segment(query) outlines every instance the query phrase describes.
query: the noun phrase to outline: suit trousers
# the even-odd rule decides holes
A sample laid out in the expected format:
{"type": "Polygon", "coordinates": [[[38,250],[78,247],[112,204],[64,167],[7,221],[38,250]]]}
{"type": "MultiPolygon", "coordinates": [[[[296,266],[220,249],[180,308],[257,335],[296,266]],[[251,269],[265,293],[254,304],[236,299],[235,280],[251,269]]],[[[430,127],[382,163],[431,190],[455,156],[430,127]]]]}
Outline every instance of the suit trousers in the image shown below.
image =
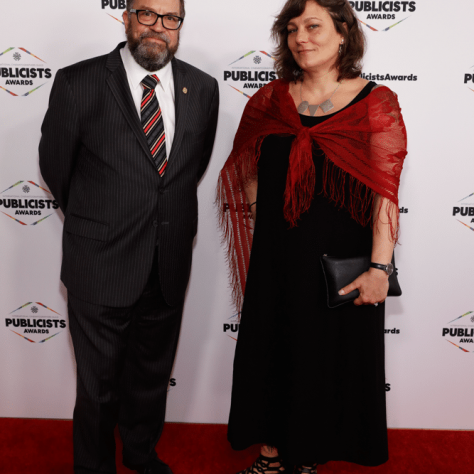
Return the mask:
{"type": "Polygon", "coordinates": [[[76,474],[95,473],[116,473],[114,431],[117,424],[123,443],[123,462],[129,466],[143,466],[156,457],[155,447],[163,430],[168,386],[177,346],[182,317],[183,303],[170,307],[165,301],[161,291],[155,255],[153,268],[145,289],[137,302],[130,307],[120,308],[96,305],[81,300],[68,293],[69,323],[77,365],[77,395],[73,418],[74,468],[76,474]]]}

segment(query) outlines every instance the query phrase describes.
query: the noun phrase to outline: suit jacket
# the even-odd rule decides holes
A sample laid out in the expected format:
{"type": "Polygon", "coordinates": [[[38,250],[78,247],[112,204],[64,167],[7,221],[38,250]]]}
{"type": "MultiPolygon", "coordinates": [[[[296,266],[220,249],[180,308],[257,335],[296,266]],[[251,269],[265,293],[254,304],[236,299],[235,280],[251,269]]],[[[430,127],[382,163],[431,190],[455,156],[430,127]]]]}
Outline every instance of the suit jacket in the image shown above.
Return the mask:
{"type": "Polygon", "coordinates": [[[122,43],[110,54],[84,61],[58,71],[51,93],[49,107],[43,123],[39,154],[42,175],[65,215],[61,278],[68,290],[78,298],[97,304],[116,307],[129,306],[138,299],[149,277],[156,250],[161,286],[166,301],[172,305],[182,303],[190,274],[193,240],[196,233],[198,216],[197,185],[209,162],[216,131],[219,97],[217,81],[197,68],[177,59],[172,59],[175,93],[176,127],[174,139],[165,175],[161,178],[154,164],[132,97],[119,51],[126,43],[122,43]]]}

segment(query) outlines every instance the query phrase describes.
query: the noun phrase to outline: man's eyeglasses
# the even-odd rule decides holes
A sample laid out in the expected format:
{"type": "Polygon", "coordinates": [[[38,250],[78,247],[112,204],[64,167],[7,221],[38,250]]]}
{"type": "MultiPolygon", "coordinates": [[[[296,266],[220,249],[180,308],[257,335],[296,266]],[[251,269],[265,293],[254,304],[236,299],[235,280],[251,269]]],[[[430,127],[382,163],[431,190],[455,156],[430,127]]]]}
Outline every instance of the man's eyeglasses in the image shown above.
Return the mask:
{"type": "Polygon", "coordinates": [[[137,19],[140,24],[147,26],[151,26],[155,25],[159,18],[161,18],[162,24],[165,29],[174,30],[179,29],[185,19],[174,15],[161,15],[151,11],[146,10],[142,10],[130,9],[130,13],[134,13],[137,15],[137,19]]]}

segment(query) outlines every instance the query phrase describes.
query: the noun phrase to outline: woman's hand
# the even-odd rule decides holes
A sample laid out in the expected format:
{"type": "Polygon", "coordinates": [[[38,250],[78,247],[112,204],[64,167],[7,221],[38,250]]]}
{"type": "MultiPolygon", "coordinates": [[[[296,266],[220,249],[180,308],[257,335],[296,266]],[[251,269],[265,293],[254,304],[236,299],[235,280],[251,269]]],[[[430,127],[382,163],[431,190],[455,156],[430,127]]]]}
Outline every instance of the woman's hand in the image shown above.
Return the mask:
{"type": "MultiPolygon", "coordinates": [[[[394,244],[391,238],[391,228],[388,222],[396,222],[396,214],[399,210],[391,204],[389,200],[377,194],[373,209],[379,209],[379,215],[374,214],[373,240],[371,258],[371,262],[390,262],[392,258],[394,244]]],[[[384,302],[387,296],[389,286],[387,273],[382,270],[371,267],[368,271],[363,273],[350,284],[338,291],[340,295],[347,294],[356,289],[358,289],[360,293],[359,297],[355,299],[354,305],[373,305],[384,302]]]]}
{"type": "Polygon", "coordinates": [[[257,204],[255,201],[254,204],[250,207],[252,218],[255,223],[256,219],[256,215],[257,211],[256,212],[257,204]]]}
{"type": "Polygon", "coordinates": [[[258,188],[258,184],[257,180],[253,180],[255,181],[250,182],[245,186],[244,190],[247,200],[250,212],[251,212],[253,221],[256,222],[257,192],[258,188]]]}
{"type": "Polygon", "coordinates": [[[363,273],[350,284],[340,290],[338,294],[342,295],[347,294],[356,289],[358,289],[360,293],[359,297],[354,302],[355,305],[364,305],[362,304],[371,305],[382,303],[386,299],[389,287],[388,276],[383,270],[371,268],[368,271],[363,273]]]}

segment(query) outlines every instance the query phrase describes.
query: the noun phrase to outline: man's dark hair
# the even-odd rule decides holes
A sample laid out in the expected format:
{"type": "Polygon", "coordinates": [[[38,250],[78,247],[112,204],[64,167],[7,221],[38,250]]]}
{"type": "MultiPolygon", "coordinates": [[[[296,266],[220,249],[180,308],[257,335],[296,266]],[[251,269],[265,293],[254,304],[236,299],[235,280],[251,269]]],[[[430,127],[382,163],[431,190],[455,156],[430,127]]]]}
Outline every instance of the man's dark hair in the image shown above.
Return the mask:
{"type": "MultiPolygon", "coordinates": [[[[179,0],[180,2],[180,18],[181,16],[184,20],[185,14],[185,0],[179,0]]],[[[135,0],[127,0],[126,3],[126,10],[129,11],[133,6],[135,0]]]]}
{"type": "Polygon", "coordinates": [[[303,72],[294,59],[288,45],[288,35],[287,26],[290,21],[304,13],[307,1],[313,1],[326,10],[332,18],[336,31],[343,35],[344,41],[341,52],[336,61],[335,66],[339,73],[338,80],[355,78],[360,75],[362,67],[361,63],[365,50],[365,37],[353,10],[347,0],[288,0],[275,20],[272,30],[272,37],[278,45],[274,54],[276,58],[275,67],[278,77],[290,81],[295,81],[302,78],[303,72]],[[343,27],[346,22],[347,28],[343,27]]]}

